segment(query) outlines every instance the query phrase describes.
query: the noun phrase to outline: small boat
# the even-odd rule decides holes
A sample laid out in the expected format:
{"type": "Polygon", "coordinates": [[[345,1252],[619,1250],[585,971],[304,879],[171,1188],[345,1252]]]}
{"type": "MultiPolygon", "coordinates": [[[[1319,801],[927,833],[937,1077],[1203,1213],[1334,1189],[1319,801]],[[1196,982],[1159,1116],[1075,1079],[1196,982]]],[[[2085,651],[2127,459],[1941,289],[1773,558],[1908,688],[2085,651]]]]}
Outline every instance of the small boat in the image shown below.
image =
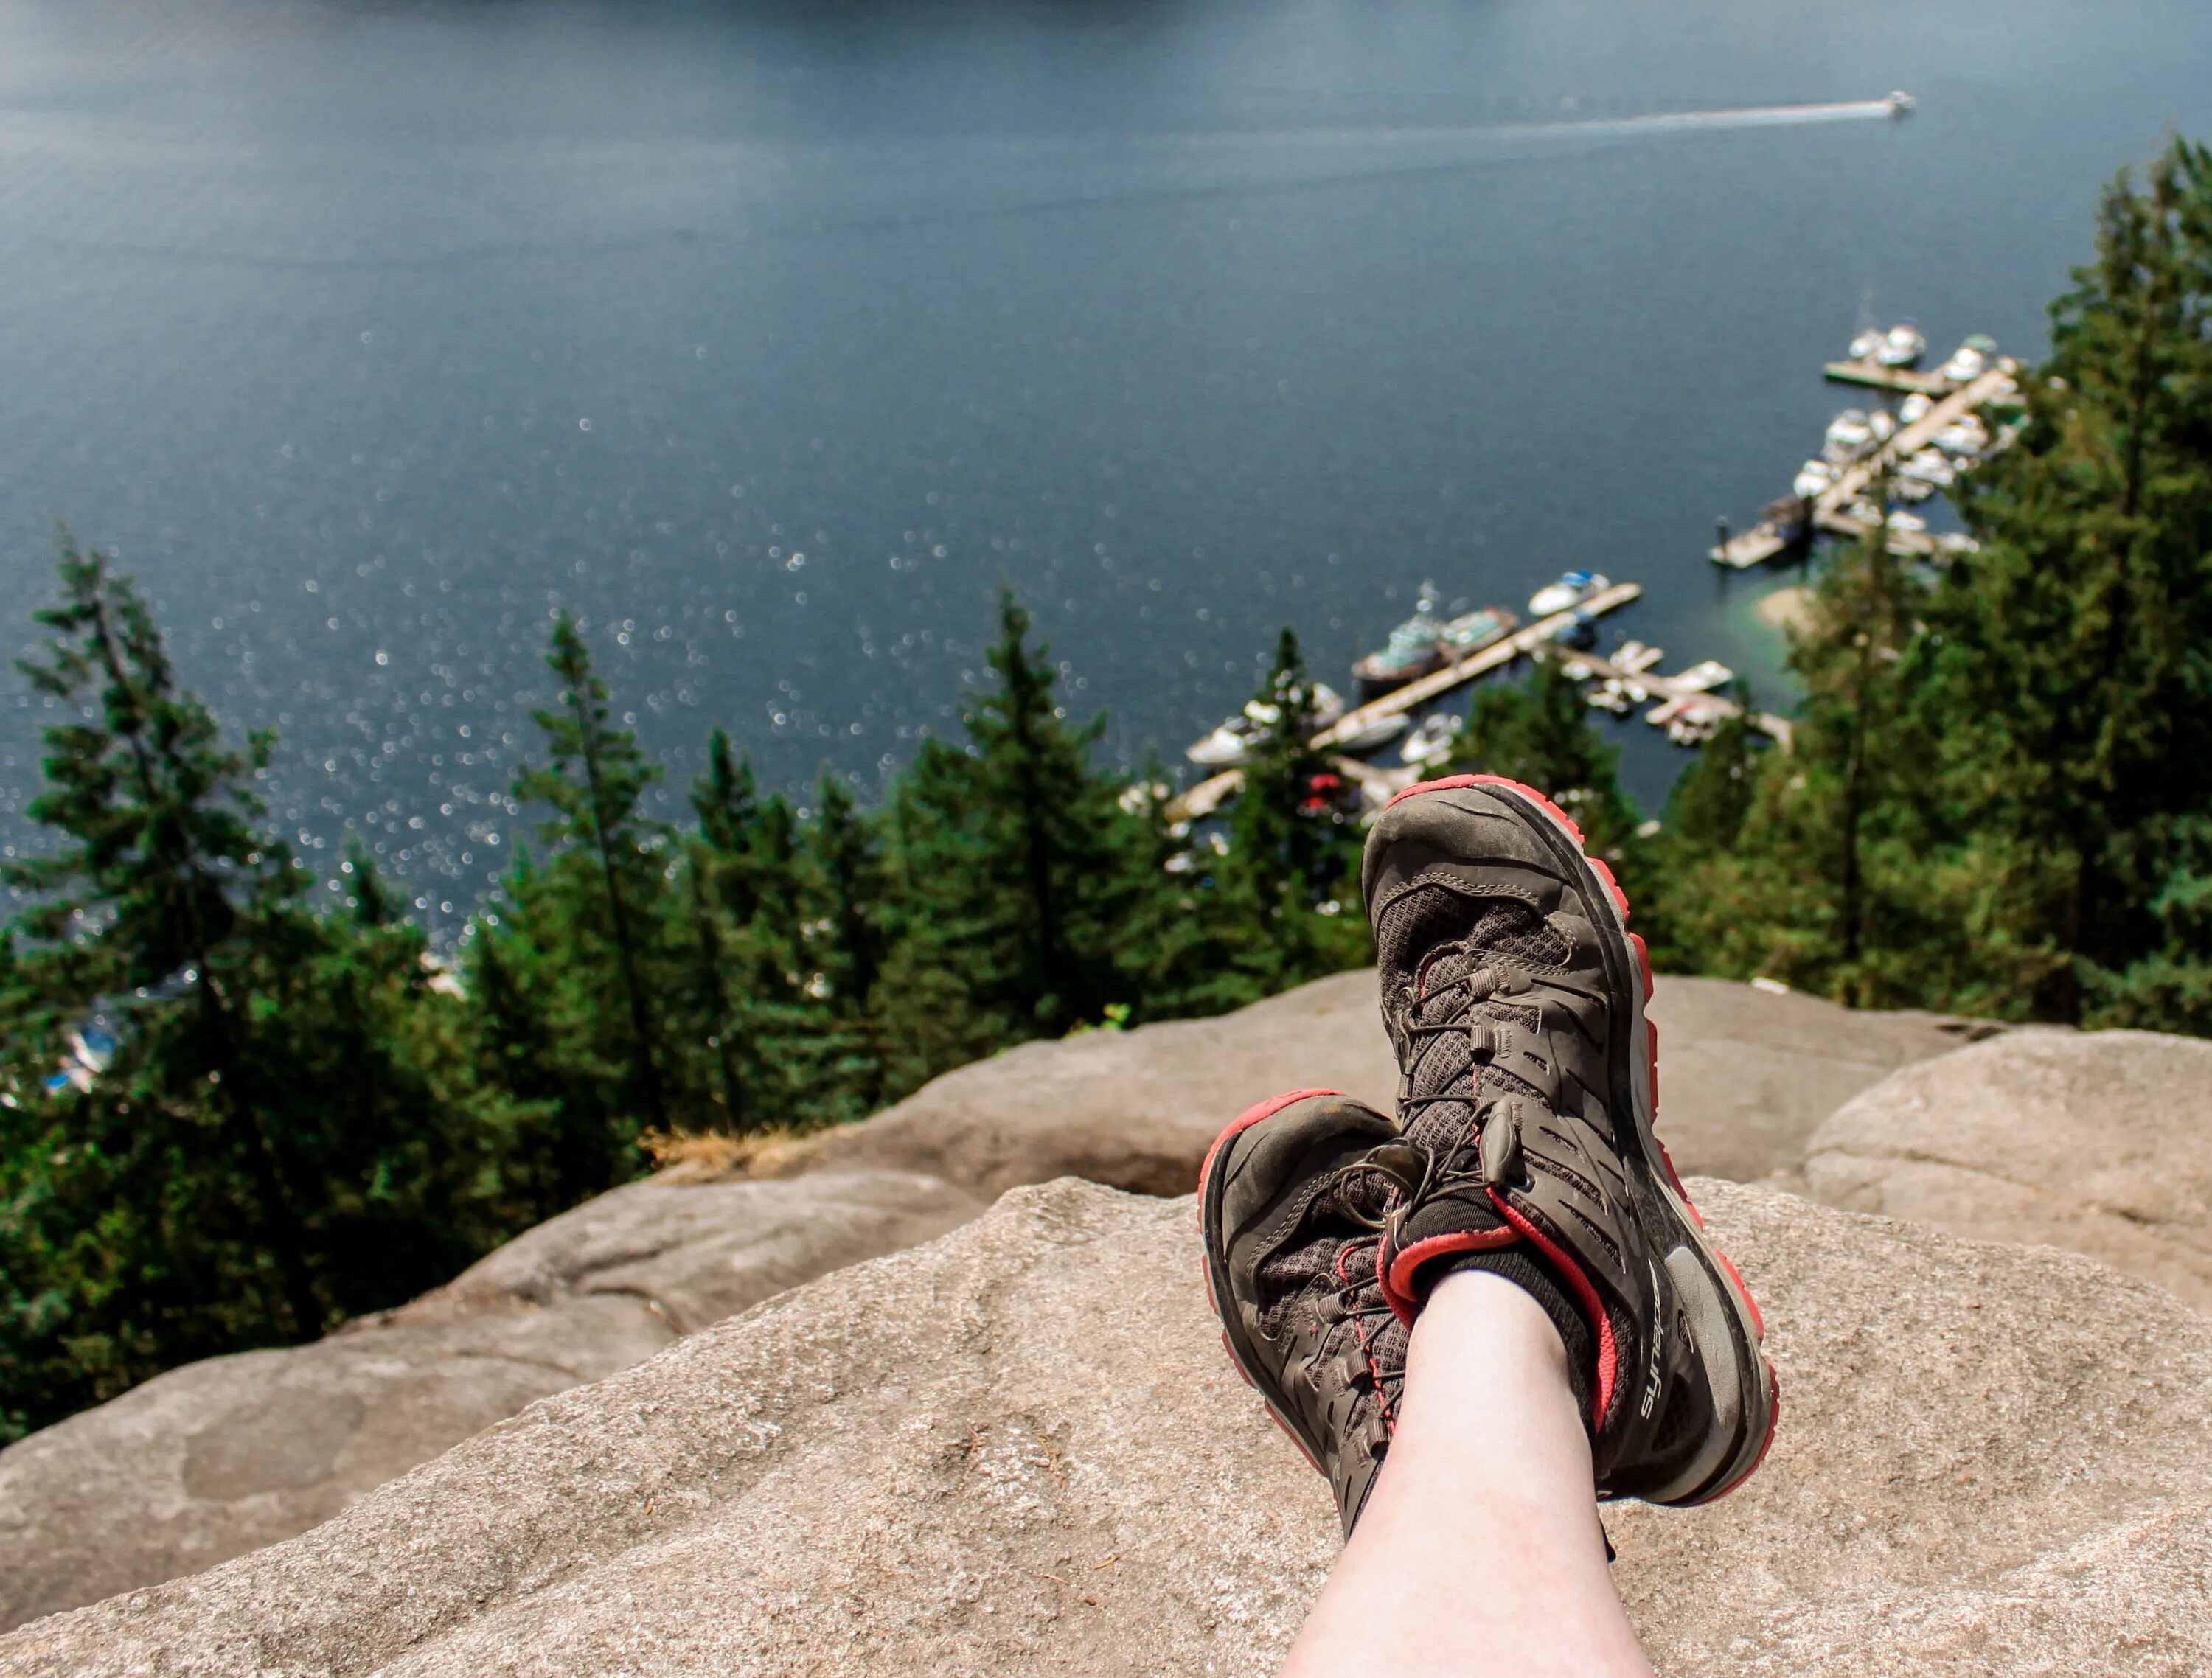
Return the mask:
{"type": "Polygon", "coordinates": [[[1540,618],[1571,610],[1611,587],[1610,580],[1603,575],[1578,568],[1564,572],[1558,580],[1536,592],[1529,600],[1531,616],[1540,618]]]}
{"type": "Polygon", "coordinates": [[[1990,447],[1990,436],[1986,427],[1976,415],[1968,414],[1942,428],[1932,439],[1934,447],[1947,455],[1956,457],[1978,456],[1990,447]]]}
{"type": "Polygon", "coordinates": [[[1908,321],[1893,326],[1884,334],[1882,344],[1876,352],[1875,360],[1882,367],[1893,368],[1907,368],[1917,365],[1926,353],[1925,337],[1908,321]]]}
{"type": "Polygon", "coordinates": [[[1933,497],[1937,492],[1936,485],[1922,478],[1900,475],[1892,481],[1889,487],[1892,494],[1896,499],[1909,503],[1917,504],[1933,497]]]}
{"type": "MultiPolygon", "coordinates": [[[[1229,719],[1187,750],[1186,756],[1194,763],[1209,768],[1231,767],[1244,761],[1252,747],[1281,719],[1280,707],[1255,699],[1248,702],[1240,714],[1229,719]]],[[[1343,697],[1325,684],[1314,684],[1309,693],[1316,729],[1330,727],[1345,714],[1346,706],[1343,697]]]]}
{"type": "Polygon", "coordinates": [[[1966,384],[1980,376],[1988,368],[1987,356],[1970,344],[1962,344],[1938,369],[1939,376],[1958,384],[1966,384]]]}
{"type": "Polygon", "coordinates": [[[1920,450],[1898,467],[1897,475],[1900,483],[1919,483],[1936,491],[1951,487],[1957,476],[1954,465],[1940,449],[1931,447],[1920,450]]]}
{"type": "Polygon", "coordinates": [[[1926,519],[1917,514],[1899,509],[1892,511],[1887,515],[1886,523],[1887,529],[1894,532],[1924,533],[1928,527],[1926,519]]]}
{"type": "Polygon", "coordinates": [[[1399,754],[1402,763],[1421,767],[1439,761],[1448,756],[1464,727],[1464,719],[1457,714],[1438,712],[1431,714],[1408,733],[1399,754]]]}
{"type": "Polygon", "coordinates": [[[1979,544],[1976,538],[1963,532],[1946,532],[1935,538],[1939,551],[1949,556],[1971,556],[1979,551],[1979,544]]]}
{"type": "Polygon", "coordinates": [[[1384,647],[1364,656],[1354,665],[1352,673],[1363,690],[1372,694],[1388,691],[1441,668],[1450,659],[1443,643],[1445,625],[1437,614],[1433,586],[1424,584],[1414,615],[1392,629],[1384,647]]]}
{"type": "Polygon", "coordinates": [[[1678,691],[1706,692],[1724,685],[1735,679],[1735,672],[1717,660],[1705,660],[1668,680],[1670,686],[1678,691]]]}
{"type": "Polygon", "coordinates": [[[1934,407],[1934,399],[1924,392],[1915,392],[1907,395],[1899,404],[1898,416],[1901,423],[1907,425],[1916,424],[1924,419],[1934,407]]]}
{"type": "Polygon", "coordinates": [[[1647,692],[1636,684],[1626,683],[1618,678],[1610,678],[1592,687],[1586,695],[1586,702],[1591,707],[1606,710],[1616,715],[1625,714],[1635,705],[1649,696],[1647,692]]]}
{"type": "Polygon", "coordinates": [[[1451,618],[1444,626],[1442,641],[1453,659],[1467,657],[1497,641],[1518,626],[1518,616],[1505,608],[1486,607],[1451,618]]]}
{"type": "Polygon", "coordinates": [[[1647,671],[1663,659],[1664,650],[1632,639],[1622,643],[1608,661],[1617,669],[1633,676],[1647,671]]]}
{"type": "Polygon", "coordinates": [[[1901,119],[1911,115],[1917,109],[1917,99],[1904,90],[1893,90],[1882,101],[1892,119],[1901,119]]]}
{"type": "Polygon", "coordinates": [[[1881,512],[1871,502],[1862,497],[1845,503],[1837,509],[1838,517],[1865,527],[1879,523],[1881,512]]]}
{"type": "Polygon", "coordinates": [[[1792,484],[1793,494],[1803,500],[1815,500],[1833,485],[1838,475],[1835,466],[1825,459],[1808,459],[1801,468],[1792,484]]]}
{"type": "Polygon", "coordinates": [[[1336,749],[1348,755],[1358,756],[1374,751],[1406,733],[1411,725],[1408,717],[1401,711],[1367,720],[1352,736],[1336,742],[1336,749]]]}
{"type": "Polygon", "coordinates": [[[1860,332],[1851,340],[1848,350],[1848,359],[1854,362],[1869,362],[1874,360],[1883,342],[1883,333],[1876,329],[1869,329],[1860,332]]]}
{"type": "Polygon", "coordinates": [[[1553,631],[1550,638],[1554,644],[1572,648],[1586,649],[1595,645],[1596,638],[1596,620],[1591,614],[1577,607],[1571,611],[1565,620],[1553,631]]]}
{"type": "Polygon", "coordinates": [[[1838,415],[1826,429],[1823,457],[1843,464],[1855,459],[1875,441],[1869,415],[1862,410],[1848,409],[1838,415]]]}
{"type": "Polygon", "coordinates": [[[1887,409],[1877,409],[1868,416],[1868,423],[1872,437],[1876,443],[1887,443],[1894,435],[1899,424],[1898,417],[1887,409]]]}

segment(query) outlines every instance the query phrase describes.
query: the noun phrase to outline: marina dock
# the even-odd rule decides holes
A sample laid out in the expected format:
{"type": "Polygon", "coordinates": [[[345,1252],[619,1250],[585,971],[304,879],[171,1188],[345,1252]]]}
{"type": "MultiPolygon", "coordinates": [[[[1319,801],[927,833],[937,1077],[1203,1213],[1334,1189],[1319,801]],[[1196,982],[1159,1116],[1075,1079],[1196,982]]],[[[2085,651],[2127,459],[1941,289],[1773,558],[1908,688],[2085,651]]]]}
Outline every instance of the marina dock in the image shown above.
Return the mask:
{"type": "MultiPolygon", "coordinates": [[[[2018,365],[2005,359],[1937,402],[1922,419],[1898,429],[1889,440],[1849,465],[1812,503],[1811,523],[1816,528],[1853,536],[1867,534],[1867,526],[1844,514],[1841,509],[1858,498],[1875,477],[1916,453],[1945,428],[1965,415],[1991,404],[2014,382],[2018,365]]],[[[1708,551],[1714,562],[1746,570],[1778,556],[1795,544],[1792,538],[1770,524],[1764,523],[1708,551]]],[[[1936,544],[1923,532],[1891,531],[1888,544],[1892,551],[1919,557],[1936,551],[1936,544]]]]}
{"type": "MultiPolygon", "coordinates": [[[[1579,613],[1597,618],[1640,599],[1642,587],[1631,581],[1615,584],[1571,610],[1544,617],[1443,668],[1395,690],[1346,714],[1334,725],[1313,737],[1311,745],[1326,751],[1355,738],[1375,721],[1417,708],[1467,683],[1522,659],[1548,642],[1579,613]]],[[[1243,780],[1242,770],[1231,769],[1206,779],[1170,801],[1167,812],[1171,820],[1192,819],[1211,814],[1236,793],[1243,780]]],[[[1364,775],[1378,773],[1363,767],[1364,775]]]]}
{"type": "MultiPolygon", "coordinates": [[[[1960,384],[1939,373],[1885,367],[1875,362],[1844,360],[1824,363],[1824,374],[1829,380],[1905,393],[1923,393],[1938,398],[1960,389],[1960,384]]],[[[1996,406],[2018,406],[2017,398],[1997,398],[1991,404],[1996,406]]]]}

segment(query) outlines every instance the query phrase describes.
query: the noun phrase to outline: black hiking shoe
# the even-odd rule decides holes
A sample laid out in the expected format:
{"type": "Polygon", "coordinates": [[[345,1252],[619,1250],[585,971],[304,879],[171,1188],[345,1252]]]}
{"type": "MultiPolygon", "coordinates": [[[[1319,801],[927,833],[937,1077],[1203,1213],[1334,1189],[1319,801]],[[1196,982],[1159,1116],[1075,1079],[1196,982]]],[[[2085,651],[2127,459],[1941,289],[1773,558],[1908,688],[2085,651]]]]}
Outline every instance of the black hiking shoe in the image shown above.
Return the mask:
{"type": "Polygon", "coordinates": [[[1407,1330],[1382,1298],[1377,1271],[1379,1228],[1392,1181],[1365,1167],[1369,1154],[1397,1140],[1396,1126],[1365,1104],[1334,1091],[1300,1091],[1258,1104],[1234,1122],[1218,1137],[1201,1170],[1199,1198],[1209,1292],[1231,1359],[1278,1422],[1331,1483],[1347,1537],[1364,1506],[1393,1434],[1404,1373],[1407,1330]]]}
{"type": "Polygon", "coordinates": [[[1778,1387],[1760,1349],[1764,1325],[1735,1269],[1708,1240],[1654,1131],[1656,1038],[1643,1013],[1651,980],[1643,941],[1626,931],[1627,902],[1604,862],[1584,856],[1579,829],[1541,793],[1492,775],[1459,775],[1411,787],[1393,799],[1366,842],[1362,880],[1377,945],[1383,1011],[1402,1073],[1400,1122],[1413,1164],[1394,1188],[1379,1267],[1385,1298],[1409,1324],[1437,1278],[1455,1268],[1494,1268],[1529,1289],[1560,1326],[1586,1406],[1598,1495],[1675,1505],[1705,1503],[1741,1483],[1765,1456],[1778,1412],[1778,1387]]]}

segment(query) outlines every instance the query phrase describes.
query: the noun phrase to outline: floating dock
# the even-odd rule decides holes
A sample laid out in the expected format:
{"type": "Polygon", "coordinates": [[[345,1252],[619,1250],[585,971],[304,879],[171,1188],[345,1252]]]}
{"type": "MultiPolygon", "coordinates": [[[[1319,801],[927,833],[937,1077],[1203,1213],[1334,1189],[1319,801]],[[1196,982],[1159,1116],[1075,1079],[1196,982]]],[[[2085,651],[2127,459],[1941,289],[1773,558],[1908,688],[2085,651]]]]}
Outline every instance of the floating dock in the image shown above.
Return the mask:
{"type": "MultiPolygon", "coordinates": [[[[1813,503],[1809,520],[1814,527],[1853,536],[1869,533],[1865,523],[1845,516],[1841,509],[1856,499],[1876,476],[1917,453],[1945,428],[1968,413],[1993,403],[2016,380],[2017,364],[2006,358],[1936,404],[1921,420],[1899,429],[1888,441],[1849,465],[1813,503]]],[[[1796,542],[1770,524],[1764,523],[1708,551],[1713,562],[1737,569],[1749,569],[1788,550],[1796,542]]],[[[1921,557],[1937,550],[1937,544],[1923,532],[1893,530],[1887,542],[1892,551],[1921,557]]]]}
{"type": "MultiPolygon", "coordinates": [[[[1579,613],[1593,618],[1610,613],[1641,598],[1641,587],[1631,581],[1613,585],[1570,610],[1546,617],[1437,672],[1407,684],[1350,712],[1310,742],[1316,750],[1330,751],[1352,739],[1376,720],[1417,708],[1467,683],[1521,660],[1547,643],[1579,613]]],[[[1198,818],[1210,814],[1233,796],[1243,782],[1242,769],[1231,769],[1207,778],[1171,800],[1165,812],[1171,821],[1198,818]]],[[[1387,773],[1361,766],[1360,781],[1387,773]]]]}

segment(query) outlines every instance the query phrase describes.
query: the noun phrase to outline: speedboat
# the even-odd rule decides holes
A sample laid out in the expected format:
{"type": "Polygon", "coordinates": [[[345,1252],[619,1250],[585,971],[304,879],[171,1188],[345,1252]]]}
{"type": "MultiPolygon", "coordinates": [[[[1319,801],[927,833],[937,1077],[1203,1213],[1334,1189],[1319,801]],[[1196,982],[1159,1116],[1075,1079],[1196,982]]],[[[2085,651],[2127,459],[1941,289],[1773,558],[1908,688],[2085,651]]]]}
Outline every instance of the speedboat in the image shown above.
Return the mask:
{"type": "Polygon", "coordinates": [[[1610,580],[1603,575],[1578,568],[1564,572],[1558,580],[1536,592],[1529,600],[1531,616],[1540,618],[1570,611],[1611,587],[1610,580]]]}
{"type": "Polygon", "coordinates": [[[1832,486],[1838,475],[1835,466],[1825,460],[1815,459],[1804,462],[1792,485],[1793,493],[1800,498],[1809,500],[1817,498],[1832,486]]]}
{"type": "Polygon", "coordinates": [[[1353,676],[1365,690],[1377,693],[1392,690],[1441,668],[1450,658],[1443,644],[1444,624],[1437,615],[1432,587],[1424,585],[1414,615],[1392,629],[1384,647],[1359,660],[1353,666],[1353,676]]]}
{"type": "MultiPolygon", "coordinates": [[[[1243,762],[1255,745],[1281,719],[1280,706],[1255,699],[1248,702],[1240,714],[1229,719],[1187,750],[1187,757],[1194,763],[1210,768],[1231,767],[1243,762]]],[[[1341,696],[1324,684],[1316,684],[1308,690],[1313,723],[1317,729],[1331,727],[1345,714],[1346,704],[1341,696]]]]}
{"type": "Polygon", "coordinates": [[[1361,725],[1353,734],[1335,743],[1336,749],[1348,755],[1358,756],[1374,751],[1406,733],[1410,726],[1409,719],[1404,713],[1399,712],[1369,720],[1361,725]]]}
{"type": "Polygon", "coordinates": [[[1449,654],[1455,659],[1468,656],[1495,642],[1519,625],[1517,615],[1504,608],[1490,606],[1453,617],[1443,626],[1443,641],[1449,654]]]}
{"type": "Polygon", "coordinates": [[[1926,342],[1924,336],[1908,321],[1893,326],[1884,334],[1881,344],[1875,353],[1875,359],[1880,365],[1892,368],[1905,368],[1916,366],[1925,354],[1926,342]]]}
{"type": "Polygon", "coordinates": [[[1423,766],[1437,762],[1449,755],[1465,723],[1460,714],[1439,712],[1432,714],[1409,732],[1400,751],[1401,762],[1410,765],[1423,766]]]}
{"type": "Polygon", "coordinates": [[[1899,406],[1898,416],[1901,423],[1907,425],[1916,424],[1924,419],[1934,407],[1934,399],[1923,392],[1916,392],[1906,395],[1899,406]]]}

